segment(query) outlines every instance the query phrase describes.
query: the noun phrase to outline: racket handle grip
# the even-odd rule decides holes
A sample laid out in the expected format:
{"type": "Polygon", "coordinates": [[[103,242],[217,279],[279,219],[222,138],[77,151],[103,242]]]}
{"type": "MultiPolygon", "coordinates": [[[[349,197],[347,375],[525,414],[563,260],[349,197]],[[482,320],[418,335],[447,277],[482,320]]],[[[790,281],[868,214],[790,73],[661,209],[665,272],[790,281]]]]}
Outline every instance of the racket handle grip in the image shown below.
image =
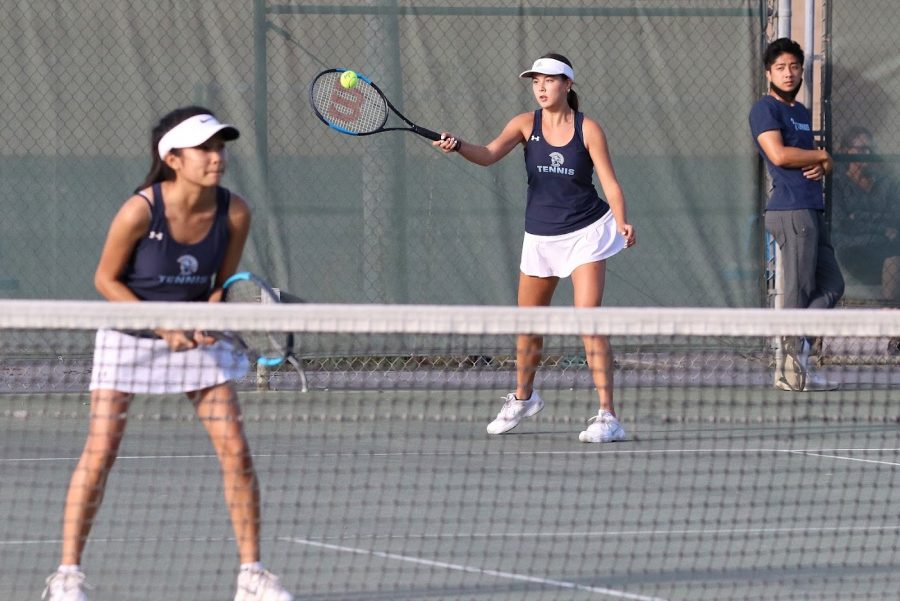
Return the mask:
{"type": "Polygon", "coordinates": [[[439,141],[443,138],[441,134],[425,128],[418,126],[414,126],[414,132],[426,138],[430,139],[434,141],[439,141]]]}

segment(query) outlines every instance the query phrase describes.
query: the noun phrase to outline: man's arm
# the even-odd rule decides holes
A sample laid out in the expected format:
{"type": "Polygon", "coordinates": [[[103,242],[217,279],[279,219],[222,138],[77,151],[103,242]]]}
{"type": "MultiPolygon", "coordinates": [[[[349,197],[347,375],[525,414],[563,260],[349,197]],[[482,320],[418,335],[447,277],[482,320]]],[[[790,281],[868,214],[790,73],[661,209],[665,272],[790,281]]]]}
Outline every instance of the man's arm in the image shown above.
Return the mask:
{"type": "Polygon", "coordinates": [[[807,150],[784,145],[780,130],[769,130],[759,134],[757,141],[771,163],[781,168],[796,168],[805,169],[811,167],[821,166],[825,173],[831,172],[832,166],[832,159],[828,152],[823,149],[807,150]]]}

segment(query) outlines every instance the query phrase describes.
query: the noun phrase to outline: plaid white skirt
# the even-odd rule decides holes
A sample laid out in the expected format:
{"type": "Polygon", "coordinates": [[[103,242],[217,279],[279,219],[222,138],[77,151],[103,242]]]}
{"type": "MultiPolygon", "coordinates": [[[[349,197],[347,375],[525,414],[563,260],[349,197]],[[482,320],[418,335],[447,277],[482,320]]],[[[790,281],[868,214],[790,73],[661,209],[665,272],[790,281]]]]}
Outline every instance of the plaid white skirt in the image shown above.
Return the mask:
{"type": "Polygon", "coordinates": [[[212,345],[176,352],[171,351],[164,340],[131,335],[120,331],[101,329],[96,333],[90,389],[112,390],[129,393],[158,394],[196,391],[243,377],[249,369],[249,361],[244,354],[235,350],[231,344],[225,341],[219,341],[212,345]]]}
{"type": "Polygon", "coordinates": [[[625,248],[626,240],[618,231],[612,212],[608,211],[600,219],[581,229],[565,234],[553,236],[541,236],[525,233],[523,243],[520,270],[526,275],[538,277],[568,277],[580,265],[604,260],[616,254],[625,248]]]}

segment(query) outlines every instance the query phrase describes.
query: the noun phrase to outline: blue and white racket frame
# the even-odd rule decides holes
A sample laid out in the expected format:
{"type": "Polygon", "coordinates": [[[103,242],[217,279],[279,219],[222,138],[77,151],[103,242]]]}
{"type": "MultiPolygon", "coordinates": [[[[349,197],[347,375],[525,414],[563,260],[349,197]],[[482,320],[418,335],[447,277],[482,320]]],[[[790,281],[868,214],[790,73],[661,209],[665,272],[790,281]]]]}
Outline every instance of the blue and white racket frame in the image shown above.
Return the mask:
{"type": "Polygon", "coordinates": [[[433,141],[443,140],[443,136],[439,133],[417,125],[401,113],[388,99],[381,89],[367,76],[357,73],[357,85],[351,89],[343,88],[339,82],[341,74],[348,70],[343,68],[333,68],[322,71],[316,75],[309,87],[309,102],[318,118],[335,131],[352,136],[365,136],[387,131],[408,131],[433,141]],[[386,127],[388,116],[391,111],[408,126],[386,127]],[[341,111],[334,110],[341,106],[341,111]]]}
{"type": "MultiPolygon", "coordinates": [[[[267,375],[269,371],[280,366],[284,363],[288,363],[294,368],[298,375],[301,392],[308,392],[308,380],[302,365],[296,356],[294,347],[295,341],[294,333],[286,332],[284,342],[282,346],[283,353],[278,356],[269,356],[258,354],[257,358],[258,376],[267,375]]],[[[248,281],[253,283],[260,289],[260,304],[278,304],[282,302],[279,293],[262,278],[251,272],[237,272],[227,279],[222,287],[225,292],[225,298],[227,303],[227,291],[230,286],[239,281],[248,281]],[[263,299],[264,294],[267,298],[263,299]]],[[[236,339],[241,340],[240,336],[232,335],[236,339]]],[[[246,347],[246,343],[241,343],[246,347]]]]}

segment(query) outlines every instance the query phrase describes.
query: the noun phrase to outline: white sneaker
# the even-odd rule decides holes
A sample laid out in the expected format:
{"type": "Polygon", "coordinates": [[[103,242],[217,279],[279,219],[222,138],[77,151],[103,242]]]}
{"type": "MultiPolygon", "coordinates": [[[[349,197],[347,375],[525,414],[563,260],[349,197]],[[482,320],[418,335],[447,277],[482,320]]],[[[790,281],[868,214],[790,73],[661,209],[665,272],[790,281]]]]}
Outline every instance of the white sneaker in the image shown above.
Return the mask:
{"type": "Polygon", "coordinates": [[[808,371],[803,391],[828,391],[840,389],[840,383],[827,380],[822,374],[812,371],[808,371]]]}
{"type": "Polygon", "coordinates": [[[626,433],[618,419],[609,411],[601,410],[598,415],[593,416],[589,420],[590,425],[583,431],[579,435],[579,441],[589,443],[601,443],[621,441],[626,439],[626,433]]]}
{"type": "Polygon", "coordinates": [[[237,592],[233,601],[293,601],[293,597],[281,584],[278,578],[266,569],[256,570],[244,569],[239,572],[237,583],[237,592]]]}
{"type": "Polygon", "coordinates": [[[57,571],[50,575],[46,580],[46,587],[43,592],[41,599],[47,601],[88,601],[84,591],[87,587],[85,583],[85,575],[81,572],[65,572],[57,571]]]}
{"type": "Polygon", "coordinates": [[[504,400],[504,404],[497,416],[487,427],[488,434],[502,434],[516,427],[524,418],[533,416],[543,409],[544,403],[536,391],[532,391],[531,397],[527,400],[518,400],[514,393],[507,394],[504,400]]]}
{"type": "Polygon", "coordinates": [[[774,384],[775,388],[786,391],[798,391],[793,388],[787,381],[784,377],[780,377],[774,384]]]}
{"type": "Polygon", "coordinates": [[[836,390],[840,388],[840,384],[837,382],[830,381],[820,374],[813,371],[807,371],[804,377],[802,388],[797,389],[792,387],[784,378],[780,378],[775,384],[776,388],[787,391],[810,392],[836,390]]]}

